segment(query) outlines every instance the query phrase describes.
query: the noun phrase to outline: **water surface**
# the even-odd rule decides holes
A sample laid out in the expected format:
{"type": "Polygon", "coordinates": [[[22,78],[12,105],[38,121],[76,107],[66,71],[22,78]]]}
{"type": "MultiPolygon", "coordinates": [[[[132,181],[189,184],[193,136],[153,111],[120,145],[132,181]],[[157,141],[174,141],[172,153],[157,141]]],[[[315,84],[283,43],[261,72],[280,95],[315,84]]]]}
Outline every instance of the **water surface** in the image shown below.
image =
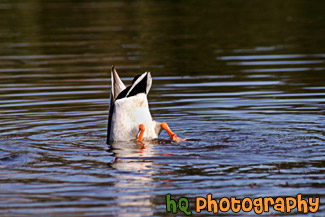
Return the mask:
{"type": "MultiPolygon", "coordinates": [[[[48,215],[53,216],[131,216],[166,216],[165,195],[171,193],[175,198],[188,197],[191,204],[190,209],[194,212],[194,198],[212,193],[215,198],[227,197],[294,196],[301,192],[305,197],[320,197],[321,203],[325,198],[325,150],[324,146],[325,68],[325,29],[324,14],[325,2],[313,0],[285,1],[203,1],[86,1],[2,1],[0,7],[0,216],[48,215]],[[177,145],[170,141],[165,131],[158,143],[142,146],[134,142],[106,146],[106,131],[110,84],[110,65],[116,65],[119,73],[125,83],[130,84],[134,75],[150,70],[153,77],[153,85],[148,97],[152,114],[157,121],[166,121],[179,136],[194,139],[177,145]]],[[[325,208],[321,205],[318,212],[309,216],[325,216],[325,208]]],[[[294,210],[293,216],[306,216],[294,210]]],[[[246,216],[254,212],[235,214],[246,216]]],[[[230,212],[219,215],[235,215],[230,212]]],[[[271,211],[272,216],[281,214],[271,211]]]]}

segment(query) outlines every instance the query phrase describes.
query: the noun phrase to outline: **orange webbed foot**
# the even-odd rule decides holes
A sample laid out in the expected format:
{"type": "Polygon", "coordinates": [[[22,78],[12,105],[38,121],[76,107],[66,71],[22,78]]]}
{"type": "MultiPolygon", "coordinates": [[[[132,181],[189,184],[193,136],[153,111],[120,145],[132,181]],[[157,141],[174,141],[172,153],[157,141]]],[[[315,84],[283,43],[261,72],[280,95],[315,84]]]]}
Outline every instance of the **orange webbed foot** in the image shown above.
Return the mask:
{"type": "Polygon", "coordinates": [[[182,141],[186,141],[186,139],[183,139],[179,137],[171,130],[166,122],[162,122],[160,125],[162,128],[166,130],[170,138],[178,143],[182,141]]]}
{"type": "Polygon", "coordinates": [[[140,124],[139,127],[139,131],[140,131],[139,135],[137,139],[137,141],[142,142],[143,141],[143,137],[145,130],[145,128],[143,124],[140,124]]]}

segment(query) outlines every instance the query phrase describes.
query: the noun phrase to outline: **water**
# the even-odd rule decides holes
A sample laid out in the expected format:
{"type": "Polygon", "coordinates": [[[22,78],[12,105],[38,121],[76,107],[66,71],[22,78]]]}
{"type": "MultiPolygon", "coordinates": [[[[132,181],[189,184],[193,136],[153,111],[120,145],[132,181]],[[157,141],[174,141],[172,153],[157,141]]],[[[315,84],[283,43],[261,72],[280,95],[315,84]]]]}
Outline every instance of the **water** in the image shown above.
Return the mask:
{"type": "MultiPolygon", "coordinates": [[[[203,2],[163,1],[45,1],[22,1],[1,1],[0,7],[0,216],[104,216],[166,216],[165,195],[171,193],[173,198],[188,197],[194,214],[194,198],[212,193],[214,198],[229,197],[294,196],[301,192],[304,197],[320,197],[321,205],[325,197],[324,167],[325,163],[324,133],[325,71],[325,31],[324,12],[325,2],[313,0],[285,1],[207,1],[203,2]],[[166,121],[179,136],[194,139],[177,145],[170,141],[164,131],[157,144],[122,143],[109,146],[105,145],[110,83],[109,70],[114,63],[125,83],[130,83],[134,75],[149,70],[153,76],[153,84],[149,97],[152,116],[159,121],[166,121]]],[[[317,213],[306,216],[325,216],[325,209],[322,204],[317,213]]],[[[230,212],[218,215],[254,215],[254,212],[234,214],[230,212]]],[[[295,210],[291,213],[295,216],[305,216],[295,210]]],[[[280,214],[271,208],[271,215],[280,214]]]]}

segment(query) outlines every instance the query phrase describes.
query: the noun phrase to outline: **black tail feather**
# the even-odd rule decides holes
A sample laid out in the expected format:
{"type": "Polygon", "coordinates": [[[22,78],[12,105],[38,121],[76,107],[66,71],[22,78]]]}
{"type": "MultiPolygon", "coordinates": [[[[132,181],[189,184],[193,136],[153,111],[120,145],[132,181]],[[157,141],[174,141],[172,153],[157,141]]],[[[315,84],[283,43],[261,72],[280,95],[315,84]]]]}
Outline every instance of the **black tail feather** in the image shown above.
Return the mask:
{"type": "Polygon", "coordinates": [[[116,100],[121,99],[127,97],[135,96],[136,95],[140,93],[146,93],[148,74],[137,84],[134,87],[133,86],[134,82],[141,76],[141,74],[136,76],[135,76],[132,82],[132,85],[129,86],[125,89],[117,96],[116,100]],[[132,86],[134,88],[130,91],[129,95],[128,93],[132,86]]]}

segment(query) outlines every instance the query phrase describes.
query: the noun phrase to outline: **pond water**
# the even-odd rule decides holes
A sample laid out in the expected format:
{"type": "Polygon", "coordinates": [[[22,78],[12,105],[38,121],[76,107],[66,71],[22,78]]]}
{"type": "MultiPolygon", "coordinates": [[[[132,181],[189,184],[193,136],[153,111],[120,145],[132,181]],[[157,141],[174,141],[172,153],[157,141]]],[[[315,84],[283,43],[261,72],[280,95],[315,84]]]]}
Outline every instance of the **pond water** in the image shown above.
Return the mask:
{"type": "MultiPolygon", "coordinates": [[[[294,197],[300,193],[305,197],[320,197],[321,205],[325,198],[325,115],[325,30],[324,1],[310,0],[286,1],[162,1],[32,1],[19,0],[0,2],[0,216],[167,216],[165,195],[171,193],[173,199],[188,197],[190,204],[189,208],[195,215],[195,197],[204,197],[211,192],[214,198],[229,197],[294,197]],[[106,132],[110,85],[110,66],[115,64],[123,82],[130,83],[136,74],[150,71],[153,77],[153,85],[148,97],[152,115],[158,122],[166,121],[178,135],[193,140],[176,144],[170,141],[166,132],[162,133],[157,144],[147,144],[143,147],[133,142],[106,146],[106,132]]],[[[291,214],[295,216],[325,216],[325,208],[322,204],[316,213],[303,214],[294,209],[291,214]]],[[[256,215],[252,212],[234,214],[230,211],[217,215],[256,215]]],[[[283,215],[270,208],[269,216],[283,215]]],[[[213,214],[204,210],[201,215],[213,214]]]]}

